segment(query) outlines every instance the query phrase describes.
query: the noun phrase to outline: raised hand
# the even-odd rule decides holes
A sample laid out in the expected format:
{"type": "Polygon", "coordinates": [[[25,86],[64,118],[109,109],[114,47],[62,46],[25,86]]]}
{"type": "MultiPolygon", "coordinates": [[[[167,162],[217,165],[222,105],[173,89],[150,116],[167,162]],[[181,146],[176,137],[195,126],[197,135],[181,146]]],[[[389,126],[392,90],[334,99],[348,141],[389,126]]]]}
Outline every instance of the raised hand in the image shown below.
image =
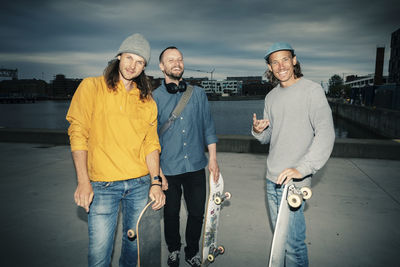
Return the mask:
{"type": "Polygon", "coordinates": [[[258,120],[255,113],[253,113],[253,131],[256,133],[260,133],[266,129],[269,125],[269,120],[264,119],[258,120]]]}

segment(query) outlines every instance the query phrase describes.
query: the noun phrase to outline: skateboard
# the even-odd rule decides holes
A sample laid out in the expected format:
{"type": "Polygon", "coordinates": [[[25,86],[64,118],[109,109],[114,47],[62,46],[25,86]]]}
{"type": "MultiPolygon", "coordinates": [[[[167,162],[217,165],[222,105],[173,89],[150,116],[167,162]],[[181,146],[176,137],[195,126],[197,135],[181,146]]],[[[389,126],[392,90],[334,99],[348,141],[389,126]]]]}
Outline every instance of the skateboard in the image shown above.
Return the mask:
{"type": "Polygon", "coordinates": [[[129,229],[127,232],[128,237],[132,240],[136,239],[137,241],[138,261],[137,266],[142,267],[161,267],[161,225],[162,209],[157,210],[153,210],[151,206],[154,202],[154,200],[149,202],[145,207],[140,214],[136,225],[136,229],[129,229]]]}
{"type": "Polygon", "coordinates": [[[220,213],[222,206],[223,201],[231,198],[231,194],[228,192],[223,192],[224,187],[224,183],[222,175],[220,173],[219,179],[217,183],[214,182],[213,176],[214,175],[210,174],[209,181],[209,195],[206,212],[203,231],[202,258],[202,266],[207,265],[213,262],[218,255],[222,254],[226,251],[223,246],[217,245],[217,232],[219,221],[220,213]]]}
{"type": "Polygon", "coordinates": [[[295,209],[301,206],[303,200],[308,199],[312,196],[312,192],[310,188],[306,187],[302,187],[301,189],[296,188],[294,184],[287,184],[284,188],[279,208],[278,215],[274,232],[271,248],[269,262],[269,267],[277,267],[284,266],[285,258],[285,251],[286,239],[288,230],[288,226],[289,216],[290,207],[295,209]]]}

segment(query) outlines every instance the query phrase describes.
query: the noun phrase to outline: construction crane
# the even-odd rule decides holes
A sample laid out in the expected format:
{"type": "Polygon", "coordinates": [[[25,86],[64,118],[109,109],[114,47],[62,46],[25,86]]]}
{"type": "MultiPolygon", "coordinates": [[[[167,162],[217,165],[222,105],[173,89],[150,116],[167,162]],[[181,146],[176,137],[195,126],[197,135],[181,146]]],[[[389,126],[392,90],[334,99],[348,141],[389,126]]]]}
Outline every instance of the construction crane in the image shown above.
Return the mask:
{"type": "Polygon", "coordinates": [[[212,82],[213,78],[213,74],[215,70],[215,68],[214,68],[210,71],[199,70],[197,69],[185,68],[185,70],[187,70],[199,72],[206,73],[210,73],[211,78],[210,79],[212,82]]]}
{"type": "MultiPolygon", "coordinates": [[[[210,81],[212,82],[213,80],[213,74],[215,70],[215,69],[214,67],[211,71],[207,71],[195,69],[187,68],[185,66],[185,70],[187,70],[199,72],[206,73],[210,73],[210,81]]],[[[211,83],[213,84],[213,86],[212,91],[215,92],[215,83],[211,83]]]]}

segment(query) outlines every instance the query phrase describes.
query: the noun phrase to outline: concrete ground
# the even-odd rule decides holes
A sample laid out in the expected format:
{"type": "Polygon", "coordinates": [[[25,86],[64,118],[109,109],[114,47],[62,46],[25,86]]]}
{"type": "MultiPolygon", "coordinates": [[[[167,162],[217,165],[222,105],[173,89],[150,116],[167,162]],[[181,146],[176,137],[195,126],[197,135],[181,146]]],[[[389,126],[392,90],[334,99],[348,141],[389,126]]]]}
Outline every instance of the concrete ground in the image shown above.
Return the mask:
{"type": "MultiPolygon", "coordinates": [[[[83,209],[79,208],[74,204],[73,197],[76,181],[73,165],[68,146],[51,146],[35,144],[0,143],[0,199],[2,214],[0,224],[0,265],[9,267],[18,266],[87,266],[87,216],[83,209]]],[[[397,258],[400,248],[400,161],[350,158],[331,158],[326,165],[313,179],[313,196],[307,203],[305,214],[307,223],[307,241],[309,252],[310,266],[400,266],[397,258]]],[[[272,234],[267,215],[264,189],[265,155],[240,153],[218,153],[218,159],[221,171],[224,177],[226,190],[231,192],[233,197],[224,207],[218,233],[219,243],[225,246],[227,253],[217,258],[213,266],[266,266],[272,238],[272,234]]],[[[117,233],[113,258],[113,266],[118,266],[121,232],[120,227],[117,233]]],[[[163,243],[163,266],[167,266],[166,261],[167,253],[165,243],[163,243]]],[[[181,219],[183,226],[186,212],[183,204],[181,219]]],[[[181,266],[189,266],[182,261],[181,266]]]]}

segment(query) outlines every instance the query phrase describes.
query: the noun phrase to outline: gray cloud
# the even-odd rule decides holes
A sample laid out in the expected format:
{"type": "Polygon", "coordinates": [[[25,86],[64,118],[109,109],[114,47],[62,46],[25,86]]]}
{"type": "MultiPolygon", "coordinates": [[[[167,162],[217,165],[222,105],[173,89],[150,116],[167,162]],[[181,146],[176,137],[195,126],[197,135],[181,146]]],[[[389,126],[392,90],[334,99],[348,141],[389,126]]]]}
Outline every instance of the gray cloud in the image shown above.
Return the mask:
{"type": "MultiPolygon", "coordinates": [[[[162,49],[170,45],[175,45],[183,50],[186,67],[208,71],[215,67],[215,76],[220,79],[227,76],[246,75],[263,75],[266,66],[262,58],[268,46],[276,41],[288,41],[295,47],[298,58],[301,62],[306,76],[316,81],[326,81],[334,74],[352,73],[361,75],[373,72],[376,45],[386,45],[385,71],[387,68],[390,46],[390,34],[400,27],[398,16],[400,8],[396,1],[384,0],[376,3],[361,1],[319,1],[315,0],[293,1],[234,0],[227,2],[211,0],[196,1],[160,0],[134,1],[127,0],[109,1],[105,0],[35,1],[16,0],[5,3],[0,11],[0,63],[1,67],[19,68],[20,78],[43,78],[48,80],[58,73],[62,73],[69,77],[83,77],[101,74],[106,62],[113,57],[123,39],[134,32],[140,32],[148,38],[152,47],[152,58],[146,73],[159,77],[161,73],[158,68],[158,56],[162,49]]],[[[186,71],[185,76],[208,76],[210,74],[186,71]]]]}

